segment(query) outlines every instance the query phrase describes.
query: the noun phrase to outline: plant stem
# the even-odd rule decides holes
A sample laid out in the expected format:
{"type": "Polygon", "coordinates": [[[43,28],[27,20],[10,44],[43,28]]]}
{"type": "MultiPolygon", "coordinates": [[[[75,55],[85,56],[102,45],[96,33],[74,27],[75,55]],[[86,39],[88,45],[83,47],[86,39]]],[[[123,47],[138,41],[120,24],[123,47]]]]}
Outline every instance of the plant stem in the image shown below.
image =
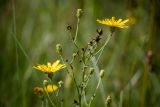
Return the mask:
{"type": "Polygon", "coordinates": [[[75,35],[74,42],[76,42],[77,37],[79,28],[79,24],[80,20],[78,17],[77,21],[76,34],[75,35]]]}
{"type": "Polygon", "coordinates": [[[90,107],[92,102],[94,99],[96,95],[96,93],[99,87],[101,82],[101,78],[100,78],[96,87],[95,91],[93,95],[90,99],[88,107],[90,107]]]}
{"type": "Polygon", "coordinates": [[[123,107],[123,89],[120,93],[120,98],[119,107],[123,107]]]}
{"type": "Polygon", "coordinates": [[[44,101],[42,99],[42,107],[44,107],[44,101]]]}
{"type": "MultiPolygon", "coordinates": [[[[99,68],[97,64],[96,63],[96,59],[94,55],[91,59],[92,65],[93,63],[93,68],[94,68],[97,79],[98,81],[100,79],[99,72],[99,68]]],[[[102,96],[104,103],[105,101],[105,97],[106,99],[105,94],[104,88],[102,82],[100,85],[100,92],[102,96]]],[[[105,102],[104,105],[106,107],[105,102]]]]}
{"type": "MultiPolygon", "coordinates": [[[[49,100],[53,107],[57,106],[52,102],[52,101],[47,91],[46,90],[46,94],[49,100]]],[[[44,88],[42,89],[45,89],[45,85],[43,85],[44,88]]]]}
{"type": "Polygon", "coordinates": [[[101,50],[97,50],[99,51],[95,53],[98,54],[100,51],[100,53],[97,59],[96,63],[98,63],[99,60],[101,56],[103,51],[104,51],[104,49],[108,43],[111,38],[111,37],[113,34],[113,32],[111,32],[111,33],[107,38],[105,44],[99,49],[101,50]]]}
{"type": "MultiPolygon", "coordinates": [[[[76,86],[77,92],[78,94],[79,103],[81,100],[80,100],[81,98],[80,98],[80,91],[79,90],[78,84],[77,84],[73,70],[70,71],[72,72],[72,75],[70,75],[70,73],[69,73],[69,69],[67,69],[67,72],[68,74],[72,79],[74,82],[76,86]]],[[[62,55],[60,55],[60,57],[63,63],[64,63],[64,61],[62,55]]],[[[81,107],[81,105],[80,106],[81,107]]],[[[67,67],[68,68],[68,67],[67,67]]]]}

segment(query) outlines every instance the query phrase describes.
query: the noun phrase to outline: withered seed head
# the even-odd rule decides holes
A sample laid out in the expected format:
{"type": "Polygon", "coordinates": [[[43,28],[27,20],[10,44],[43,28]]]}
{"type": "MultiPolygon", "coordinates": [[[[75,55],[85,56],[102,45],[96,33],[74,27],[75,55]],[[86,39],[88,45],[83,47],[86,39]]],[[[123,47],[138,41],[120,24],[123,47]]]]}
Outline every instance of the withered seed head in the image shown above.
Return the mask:
{"type": "Polygon", "coordinates": [[[82,61],[83,60],[79,60],[80,64],[82,61]]]}
{"type": "Polygon", "coordinates": [[[35,94],[39,94],[42,95],[43,93],[43,89],[40,87],[35,87],[33,91],[35,94]]]}
{"type": "Polygon", "coordinates": [[[82,47],[82,51],[85,51],[84,47],[83,49],[82,47]]]}
{"type": "Polygon", "coordinates": [[[71,65],[70,66],[70,67],[73,71],[73,66],[71,65]]]}
{"type": "Polygon", "coordinates": [[[67,25],[67,30],[71,30],[72,28],[72,26],[71,25],[67,25]]]}
{"type": "Polygon", "coordinates": [[[74,99],[74,104],[79,105],[79,102],[78,101],[74,99]]]}
{"type": "Polygon", "coordinates": [[[103,30],[102,29],[98,29],[95,31],[99,34],[97,35],[102,35],[103,34],[103,30]]]}
{"type": "Polygon", "coordinates": [[[93,45],[93,41],[91,41],[88,43],[92,46],[93,45]]]}
{"type": "Polygon", "coordinates": [[[68,59],[64,60],[67,62],[68,62],[68,59]]]}
{"type": "Polygon", "coordinates": [[[95,40],[98,44],[99,42],[101,39],[101,38],[98,34],[98,36],[96,36],[95,40]]]}

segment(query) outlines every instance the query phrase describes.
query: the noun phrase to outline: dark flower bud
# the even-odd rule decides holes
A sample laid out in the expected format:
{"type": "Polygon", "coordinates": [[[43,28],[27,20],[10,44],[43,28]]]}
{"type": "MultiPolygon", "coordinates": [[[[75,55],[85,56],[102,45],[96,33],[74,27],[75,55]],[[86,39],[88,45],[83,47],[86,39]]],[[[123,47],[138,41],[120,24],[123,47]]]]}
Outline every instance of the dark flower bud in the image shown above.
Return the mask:
{"type": "Polygon", "coordinates": [[[82,51],[85,51],[84,47],[83,49],[82,47],[82,51]]]}
{"type": "Polygon", "coordinates": [[[98,44],[99,42],[101,39],[101,38],[98,34],[98,36],[96,36],[95,40],[98,44]]]}
{"type": "Polygon", "coordinates": [[[74,99],[74,104],[79,105],[79,102],[78,101],[74,99]]]}
{"type": "Polygon", "coordinates": [[[68,59],[64,60],[67,62],[68,62],[68,59]]]}

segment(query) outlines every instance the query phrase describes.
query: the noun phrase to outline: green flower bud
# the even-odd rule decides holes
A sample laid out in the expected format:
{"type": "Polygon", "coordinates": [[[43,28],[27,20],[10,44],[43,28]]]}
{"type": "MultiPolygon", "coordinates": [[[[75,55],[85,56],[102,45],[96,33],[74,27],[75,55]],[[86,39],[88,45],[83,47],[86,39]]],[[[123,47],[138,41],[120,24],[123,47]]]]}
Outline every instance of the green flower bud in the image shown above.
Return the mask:
{"type": "Polygon", "coordinates": [[[63,81],[59,81],[58,83],[59,87],[61,87],[63,83],[63,81]]]}
{"type": "Polygon", "coordinates": [[[77,54],[78,53],[73,53],[73,58],[75,58],[77,54]]]}
{"type": "Polygon", "coordinates": [[[58,44],[56,45],[57,53],[61,55],[62,53],[62,48],[61,44],[58,44]]]}
{"type": "Polygon", "coordinates": [[[43,82],[44,86],[47,86],[48,82],[49,81],[45,80],[43,82]]]}
{"type": "Polygon", "coordinates": [[[84,75],[84,81],[87,81],[87,75],[84,75]]]}
{"type": "Polygon", "coordinates": [[[100,70],[100,77],[103,78],[104,76],[104,70],[100,70]]]}
{"type": "Polygon", "coordinates": [[[82,9],[77,9],[77,12],[76,17],[79,18],[82,16],[82,9]]]}

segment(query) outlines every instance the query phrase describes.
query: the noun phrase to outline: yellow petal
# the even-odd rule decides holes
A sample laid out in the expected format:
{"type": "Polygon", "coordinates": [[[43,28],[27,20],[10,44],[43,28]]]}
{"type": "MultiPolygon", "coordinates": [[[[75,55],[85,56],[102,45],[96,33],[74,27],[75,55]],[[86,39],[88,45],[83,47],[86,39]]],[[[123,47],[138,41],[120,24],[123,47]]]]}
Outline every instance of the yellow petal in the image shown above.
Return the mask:
{"type": "Polygon", "coordinates": [[[50,84],[45,87],[45,91],[49,93],[55,92],[55,91],[59,88],[55,85],[50,84]]]}

